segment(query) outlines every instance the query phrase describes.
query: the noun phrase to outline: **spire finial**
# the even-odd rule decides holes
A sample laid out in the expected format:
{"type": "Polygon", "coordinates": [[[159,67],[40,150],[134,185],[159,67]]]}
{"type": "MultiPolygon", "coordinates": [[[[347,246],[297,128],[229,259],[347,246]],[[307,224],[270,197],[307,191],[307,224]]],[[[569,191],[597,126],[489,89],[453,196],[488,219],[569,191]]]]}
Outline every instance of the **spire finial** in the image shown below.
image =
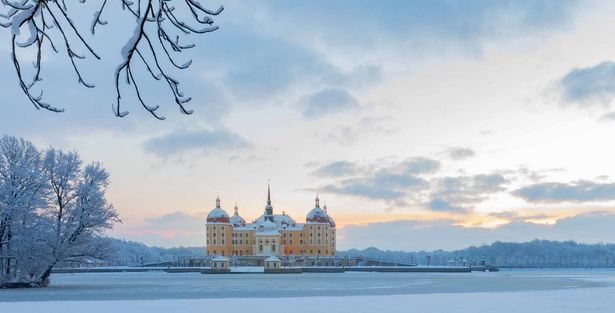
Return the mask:
{"type": "Polygon", "coordinates": [[[327,211],[327,206],[325,201],[324,204],[323,208],[326,213],[327,211]]]}
{"type": "Polygon", "coordinates": [[[315,199],[315,205],[316,207],[320,207],[319,202],[320,202],[318,194],[318,191],[315,199]]]}
{"type": "Polygon", "coordinates": [[[270,207],[271,203],[270,187],[270,181],[268,178],[268,186],[267,201],[267,205],[269,205],[270,207]]]}
{"type": "Polygon", "coordinates": [[[216,207],[219,208],[220,208],[220,203],[221,201],[218,193],[216,200],[216,207]]]}
{"type": "Polygon", "coordinates": [[[234,213],[236,215],[238,215],[238,207],[237,202],[235,202],[234,213]]]}

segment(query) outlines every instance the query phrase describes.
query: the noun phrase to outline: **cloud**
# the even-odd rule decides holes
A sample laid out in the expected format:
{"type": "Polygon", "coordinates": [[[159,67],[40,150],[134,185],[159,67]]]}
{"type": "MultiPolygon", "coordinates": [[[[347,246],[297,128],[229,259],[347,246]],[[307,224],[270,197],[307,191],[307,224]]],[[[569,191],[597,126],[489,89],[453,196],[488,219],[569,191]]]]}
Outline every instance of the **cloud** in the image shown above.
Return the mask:
{"type": "Polygon", "coordinates": [[[487,199],[491,195],[505,190],[510,181],[500,173],[480,174],[469,176],[449,176],[433,177],[442,166],[438,160],[422,157],[413,157],[403,160],[387,164],[383,166],[378,162],[363,166],[345,161],[339,161],[328,164],[315,171],[323,176],[350,176],[336,182],[327,184],[319,189],[328,192],[385,201],[396,206],[408,207],[414,204],[422,206],[429,210],[451,212],[468,212],[477,204],[487,199]]]}
{"type": "Polygon", "coordinates": [[[316,118],[356,108],[359,106],[356,98],[346,91],[341,89],[325,89],[314,93],[306,97],[301,101],[304,107],[303,112],[303,116],[309,118],[316,118]]]}
{"type": "Polygon", "coordinates": [[[445,0],[423,1],[396,1],[385,4],[367,1],[331,1],[319,0],[300,4],[283,1],[268,1],[259,10],[259,14],[252,15],[254,25],[263,25],[294,38],[311,39],[329,48],[336,48],[343,51],[358,49],[373,51],[380,49],[394,49],[403,54],[410,53],[414,56],[423,52],[434,52],[446,48],[450,51],[464,50],[478,53],[485,43],[496,40],[525,37],[529,35],[546,34],[563,29],[572,21],[578,7],[578,1],[549,1],[531,0],[509,1],[449,1],[445,0]]]}
{"type": "Polygon", "coordinates": [[[463,212],[467,210],[465,209],[460,207],[454,206],[448,202],[444,200],[436,198],[430,201],[427,206],[430,209],[434,211],[449,212],[463,212]]]}
{"type": "Polygon", "coordinates": [[[450,250],[497,241],[513,241],[522,242],[537,239],[560,240],[575,240],[581,242],[594,243],[606,241],[615,236],[615,229],[611,226],[615,224],[615,214],[607,212],[591,212],[557,220],[555,224],[540,224],[529,222],[527,218],[516,218],[509,223],[492,229],[475,227],[464,227],[457,224],[454,220],[448,219],[424,220],[405,220],[388,222],[372,223],[364,225],[348,225],[338,230],[338,249],[377,247],[381,249],[404,250],[408,251],[441,249],[450,250]]]}
{"type": "Polygon", "coordinates": [[[506,190],[505,186],[509,184],[509,180],[500,174],[477,174],[479,175],[468,176],[446,177],[437,178],[432,181],[431,196],[432,200],[428,203],[427,207],[436,211],[452,211],[457,212],[471,209],[474,205],[487,199],[488,195],[506,190]]]}
{"type": "Polygon", "coordinates": [[[462,160],[476,156],[475,155],[475,151],[469,148],[459,147],[453,147],[448,150],[449,157],[453,160],[462,160]]]}
{"type": "Polygon", "coordinates": [[[353,175],[359,170],[359,166],[351,162],[345,161],[335,161],[320,167],[314,173],[314,175],[319,176],[330,176],[334,177],[341,176],[353,175]]]}
{"type": "Polygon", "coordinates": [[[615,121],[615,112],[608,112],[601,116],[599,119],[600,122],[608,122],[615,121]]]}
{"type": "Polygon", "coordinates": [[[427,181],[416,176],[384,173],[380,172],[372,177],[345,180],[338,184],[325,185],[322,190],[327,192],[365,197],[374,199],[393,200],[405,197],[409,192],[424,189],[428,186],[427,181]]]}
{"type": "Polygon", "coordinates": [[[390,201],[400,201],[407,197],[427,188],[429,184],[427,180],[419,176],[432,173],[436,171],[441,167],[439,161],[421,157],[412,157],[399,162],[378,167],[374,166],[366,166],[363,171],[357,172],[357,177],[342,180],[334,184],[328,184],[321,188],[322,190],[334,193],[378,199],[390,201]]]}
{"type": "Polygon", "coordinates": [[[381,134],[387,135],[392,134],[398,130],[390,127],[390,125],[392,118],[387,116],[381,116],[377,117],[369,116],[362,118],[357,122],[349,126],[345,126],[339,127],[331,131],[324,135],[324,140],[332,140],[343,145],[350,145],[355,143],[359,138],[365,138],[365,136],[381,134]]]}
{"type": "Polygon", "coordinates": [[[615,183],[600,183],[583,180],[579,180],[568,183],[549,182],[533,184],[513,191],[512,194],[525,200],[532,203],[550,203],[573,202],[577,203],[588,202],[598,202],[611,201],[615,200],[615,183]]]}
{"type": "Polygon", "coordinates": [[[182,153],[190,151],[198,151],[208,153],[216,151],[221,151],[243,149],[250,147],[251,145],[248,141],[238,135],[226,130],[199,130],[195,131],[183,130],[179,130],[148,140],[144,145],[145,149],[159,156],[165,157],[170,155],[182,153]]]}
{"type": "Polygon", "coordinates": [[[565,101],[580,104],[596,104],[609,105],[615,95],[615,63],[607,61],[591,67],[579,68],[573,70],[567,74],[561,79],[559,84],[561,88],[562,95],[565,101]]]}
{"type": "Polygon", "coordinates": [[[397,166],[389,168],[388,170],[391,171],[401,170],[402,173],[407,174],[426,174],[435,172],[439,169],[441,165],[439,161],[423,157],[415,157],[407,159],[397,166]]]}

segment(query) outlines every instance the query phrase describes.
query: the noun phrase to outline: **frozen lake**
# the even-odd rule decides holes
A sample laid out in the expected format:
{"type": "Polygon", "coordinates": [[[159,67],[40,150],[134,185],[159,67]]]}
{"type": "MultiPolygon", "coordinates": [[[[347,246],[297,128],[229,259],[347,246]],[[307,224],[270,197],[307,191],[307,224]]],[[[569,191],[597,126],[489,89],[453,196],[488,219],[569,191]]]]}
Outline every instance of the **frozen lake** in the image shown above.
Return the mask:
{"type": "Polygon", "coordinates": [[[495,273],[465,273],[445,274],[423,273],[357,273],[278,275],[254,274],[206,275],[192,273],[182,274],[170,274],[159,272],[143,273],[69,274],[53,274],[51,287],[36,289],[0,290],[0,312],[93,313],[127,312],[136,313],[195,313],[212,312],[239,313],[265,311],[269,313],[322,312],[349,313],[374,312],[380,313],[435,312],[475,313],[486,312],[509,313],[611,313],[615,312],[615,271],[550,270],[546,271],[507,271],[495,273]]]}
{"type": "Polygon", "coordinates": [[[549,271],[506,271],[491,273],[377,273],[350,272],[330,274],[318,273],[307,273],[291,275],[254,274],[205,275],[196,273],[173,274],[161,272],[135,273],[102,273],[52,274],[52,285],[48,288],[0,290],[0,302],[46,301],[123,300],[243,298],[279,298],[296,297],[394,295],[454,293],[508,292],[554,290],[613,286],[615,275],[614,271],[583,271],[551,270],[549,271]]]}

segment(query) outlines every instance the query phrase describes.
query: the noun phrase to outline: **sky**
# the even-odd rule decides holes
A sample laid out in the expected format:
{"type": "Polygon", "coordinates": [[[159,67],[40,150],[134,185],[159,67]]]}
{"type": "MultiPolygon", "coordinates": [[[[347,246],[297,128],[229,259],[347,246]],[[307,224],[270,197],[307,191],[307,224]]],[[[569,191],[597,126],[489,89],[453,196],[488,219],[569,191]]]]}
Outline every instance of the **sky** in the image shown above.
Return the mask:
{"type": "MultiPolygon", "coordinates": [[[[165,86],[142,75],[139,83],[147,102],[159,106],[165,121],[156,120],[143,109],[130,89],[123,83],[122,109],[131,112],[124,118],[115,117],[111,109],[116,97],[112,77],[134,21],[118,7],[109,8],[106,25],[99,25],[95,35],[84,34],[102,59],[76,60],[87,80],[97,84],[92,90],[78,85],[65,55],[46,50],[42,86],[45,100],[66,110],[62,114],[35,109],[19,89],[10,55],[10,31],[0,28],[0,81],[3,87],[0,103],[0,133],[26,138],[39,146],[77,150],[86,162],[99,161],[109,170],[112,182],[106,194],[123,219],[108,235],[160,246],[204,246],[205,217],[219,194],[224,209],[231,213],[235,202],[246,221],[260,216],[265,205],[267,182],[271,182],[274,211],[288,213],[301,223],[317,192],[338,224],[338,249],[374,247],[401,250],[453,249],[497,241],[524,241],[536,238],[588,242],[615,242],[615,146],[611,145],[615,127],[615,38],[612,34],[615,3],[608,1],[261,1],[222,1],[200,1],[210,9],[224,5],[224,11],[214,18],[218,31],[187,38],[197,46],[179,55],[182,60],[193,59],[190,69],[173,72],[184,92],[194,99],[185,106],[195,111],[190,116],[181,113],[165,86]]],[[[97,1],[72,5],[76,26],[87,27],[97,1]]],[[[23,60],[34,60],[33,53],[23,50],[23,60]]],[[[136,68],[137,75],[146,73],[144,68],[136,68]]]]}

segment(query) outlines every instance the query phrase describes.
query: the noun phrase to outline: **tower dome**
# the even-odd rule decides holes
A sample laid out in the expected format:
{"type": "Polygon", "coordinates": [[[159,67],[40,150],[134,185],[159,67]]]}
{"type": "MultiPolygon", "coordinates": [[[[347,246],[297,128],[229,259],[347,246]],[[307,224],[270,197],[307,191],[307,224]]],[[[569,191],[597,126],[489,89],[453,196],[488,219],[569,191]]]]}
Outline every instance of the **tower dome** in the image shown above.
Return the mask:
{"type": "Polygon", "coordinates": [[[230,224],[231,224],[235,227],[242,227],[246,225],[246,221],[238,214],[238,207],[236,203],[234,209],[234,214],[230,219],[230,224]]]}
{"type": "Polygon", "coordinates": [[[306,217],[306,222],[309,223],[327,223],[328,221],[326,212],[320,207],[318,194],[315,199],[315,207],[310,211],[309,212],[306,217]]]}
{"type": "Polygon", "coordinates": [[[216,199],[216,207],[210,211],[208,215],[207,216],[206,222],[209,223],[229,223],[230,221],[229,216],[226,211],[223,210],[220,206],[220,199],[218,196],[216,199]]]}

